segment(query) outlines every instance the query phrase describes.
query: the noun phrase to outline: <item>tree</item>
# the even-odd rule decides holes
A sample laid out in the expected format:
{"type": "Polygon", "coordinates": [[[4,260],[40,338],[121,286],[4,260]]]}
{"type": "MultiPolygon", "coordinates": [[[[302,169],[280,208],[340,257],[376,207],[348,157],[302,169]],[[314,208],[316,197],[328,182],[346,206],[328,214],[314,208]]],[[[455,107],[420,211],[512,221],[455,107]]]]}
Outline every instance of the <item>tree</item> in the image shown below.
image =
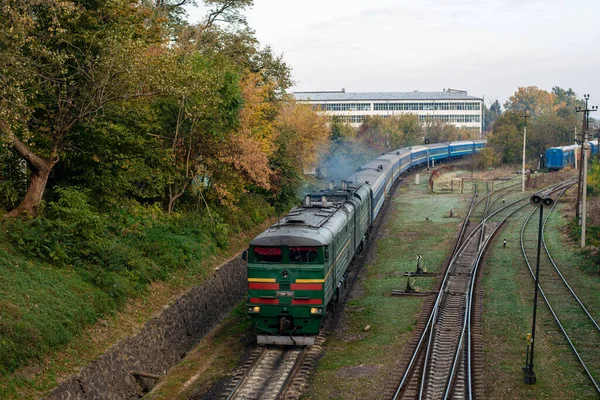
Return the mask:
{"type": "Polygon", "coordinates": [[[421,141],[423,134],[422,128],[416,115],[412,114],[402,114],[385,117],[377,115],[373,116],[367,116],[358,128],[357,137],[365,146],[378,152],[388,152],[397,149],[406,145],[416,144],[421,141]]]}
{"type": "Polygon", "coordinates": [[[161,98],[156,101],[156,112],[162,116],[162,130],[169,134],[162,136],[164,145],[169,153],[170,178],[166,188],[165,203],[165,211],[170,214],[173,210],[176,200],[180,198],[200,173],[206,173],[207,159],[215,157],[214,151],[216,144],[227,139],[239,126],[243,100],[240,86],[239,77],[233,68],[220,60],[208,60],[197,53],[188,54],[176,51],[178,63],[172,70],[171,81],[175,85],[161,98]]]}
{"type": "Polygon", "coordinates": [[[330,136],[330,130],[328,126],[328,116],[317,114],[310,105],[297,103],[293,98],[287,98],[275,122],[275,126],[277,131],[276,150],[271,159],[271,166],[273,170],[273,186],[271,191],[277,206],[281,207],[296,197],[306,172],[315,169],[328,149],[328,140],[330,136]]]}
{"type": "Polygon", "coordinates": [[[550,93],[535,86],[529,86],[527,87],[519,87],[517,91],[504,103],[504,108],[509,111],[518,112],[523,112],[527,111],[532,117],[537,117],[541,115],[555,112],[557,108],[555,103],[557,97],[554,93],[550,93]]]}
{"type": "Polygon", "coordinates": [[[490,106],[489,109],[484,105],[484,131],[489,131],[492,129],[493,125],[502,113],[501,106],[497,98],[490,106]]]}
{"type": "Polygon", "coordinates": [[[161,39],[153,34],[148,37],[147,32],[155,32],[148,28],[152,21],[146,11],[133,0],[121,0],[110,2],[91,2],[84,5],[67,0],[51,2],[27,2],[8,0],[1,9],[0,44],[0,57],[3,61],[0,80],[11,84],[12,88],[0,87],[0,96],[8,103],[19,104],[1,127],[3,137],[27,164],[30,172],[28,188],[20,205],[7,215],[14,216],[24,213],[35,214],[43,195],[51,171],[69,148],[72,134],[81,123],[94,117],[108,104],[138,97],[154,95],[157,91],[153,77],[160,77],[162,48],[155,44],[161,39]],[[15,93],[15,87],[22,90],[15,93]]]}
{"type": "Polygon", "coordinates": [[[316,167],[321,157],[325,152],[330,133],[327,116],[318,114],[313,109],[310,105],[301,104],[290,98],[286,102],[283,106],[276,120],[276,127],[281,139],[285,139],[291,151],[288,155],[294,162],[299,171],[305,171],[310,170],[316,167]]]}
{"type": "Polygon", "coordinates": [[[488,145],[493,148],[496,153],[502,156],[501,161],[504,163],[516,163],[522,160],[522,144],[524,120],[519,114],[511,111],[502,114],[495,123],[493,128],[493,132],[488,135],[488,145]]]}
{"type": "Polygon", "coordinates": [[[552,92],[555,96],[555,105],[560,106],[565,106],[573,108],[580,106],[585,106],[585,102],[581,100],[577,99],[576,93],[570,88],[565,90],[557,86],[552,87],[552,92]]]}

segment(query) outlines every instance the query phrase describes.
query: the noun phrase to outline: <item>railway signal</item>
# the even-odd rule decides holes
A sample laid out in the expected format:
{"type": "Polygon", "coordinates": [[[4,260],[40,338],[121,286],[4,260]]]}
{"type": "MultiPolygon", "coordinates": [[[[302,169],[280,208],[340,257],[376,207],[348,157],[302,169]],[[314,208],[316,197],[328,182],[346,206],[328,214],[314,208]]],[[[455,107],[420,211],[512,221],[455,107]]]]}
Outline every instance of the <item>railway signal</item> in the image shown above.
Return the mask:
{"type": "Polygon", "coordinates": [[[548,197],[543,198],[539,196],[535,195],[530,198],[530,202],[534,207],[539,207],[540,211],[538,234],[538,240],[536,266],[533,312],[533,320],[532,324],[531,341],[528,336],[528,346],[526,358],[526,364],[523,368],[524,374],[524,383],[530,385],[536,383],[536,376],[533,368],[535,337],[535,331],[537,308],[537,301],[539,285],[540,252],[542,239],[543,225],[543,210],[544,206],[549,207],[553,205],[554,201],[552,198],[548,197]]]}

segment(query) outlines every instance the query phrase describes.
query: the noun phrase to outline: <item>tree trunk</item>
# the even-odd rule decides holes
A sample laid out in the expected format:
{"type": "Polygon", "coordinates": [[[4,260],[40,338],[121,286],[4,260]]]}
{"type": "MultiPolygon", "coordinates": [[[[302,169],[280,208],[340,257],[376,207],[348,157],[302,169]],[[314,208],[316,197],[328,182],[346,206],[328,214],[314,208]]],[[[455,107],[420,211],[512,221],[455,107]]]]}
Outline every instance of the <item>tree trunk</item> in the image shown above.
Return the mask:
{"type": "Polygon", "coordinates": [[[18,153],[27,163],[31,171],[30,176],[30,181],[24,198],[18,207],[6,214],[5,217],[15,217],[25,213],[29,214],[32,216],[36,215],[38,207],[42,199],[50,172],[58,160],[56,157],[53,161],[48,161],[37,156],[22,142],[13,134],[13,146],[18,153]]]}

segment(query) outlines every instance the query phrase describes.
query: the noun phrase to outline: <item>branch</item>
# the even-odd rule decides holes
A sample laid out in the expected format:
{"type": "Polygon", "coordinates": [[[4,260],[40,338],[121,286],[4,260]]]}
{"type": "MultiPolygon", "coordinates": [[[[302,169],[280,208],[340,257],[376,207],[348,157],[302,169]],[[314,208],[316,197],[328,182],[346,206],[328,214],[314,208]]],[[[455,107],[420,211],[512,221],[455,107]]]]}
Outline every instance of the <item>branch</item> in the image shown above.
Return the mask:
{"type": "Polygon", "coordinates": [[[36,171],[42,171],[50,169],[55,162],[49,162],[37,156],[30,150],[28,146],[23,143],[14,133],[9,133],[13,143],[13,147],[22,158],[24,158],[30,167],[31,168],[36,171]]]}

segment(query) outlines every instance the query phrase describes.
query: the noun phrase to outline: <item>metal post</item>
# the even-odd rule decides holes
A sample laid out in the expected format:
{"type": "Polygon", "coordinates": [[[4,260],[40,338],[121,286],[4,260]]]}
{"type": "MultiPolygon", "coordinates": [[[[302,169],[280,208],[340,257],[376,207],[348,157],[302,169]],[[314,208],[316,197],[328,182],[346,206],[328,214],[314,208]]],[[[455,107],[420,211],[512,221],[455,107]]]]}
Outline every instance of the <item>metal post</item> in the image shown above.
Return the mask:
{"type": "Polygon", "coordinates": [[[538,233],[537,259],[536,260],[535,286],[534,290],[533,319],[532,324],[530,352],[527,356],[526,365],[523,369],[524,373],[524,384],[536,384],[536,376],[533,370],[534,364],[534,356],[535,334],[537,310],[537,302],[539,287],[540,254],[541,250],[543,229],[543,209],[544,205],[549,206],[553,205],[553,200],[550,198],[542,198],[536,195],[530,199],[531,204],[539,206],[540,211],[538,233]]]}
{"type": "Polygon", "coordinates": [[[581,248],[585,248],[586,238],[586,219],[587,215],[586,208],[587,186],[587,152],[588,148],[587,139],[587,130],[584,133],[584,151],[582,156],[583,160],[583,164],[582,197],[582,202],[581,225],[581,248]]]}
{"type": "Polygon", "coordinates": [[[523,140],[523,150],[522,171],[522,190],[524,193],[525,189],[525,174],[526,154],[526,135],[527,119],[531,116],[527,115],[527,111],[526,110],[522,116],[524,118],[525,122],[523,140]]]}

